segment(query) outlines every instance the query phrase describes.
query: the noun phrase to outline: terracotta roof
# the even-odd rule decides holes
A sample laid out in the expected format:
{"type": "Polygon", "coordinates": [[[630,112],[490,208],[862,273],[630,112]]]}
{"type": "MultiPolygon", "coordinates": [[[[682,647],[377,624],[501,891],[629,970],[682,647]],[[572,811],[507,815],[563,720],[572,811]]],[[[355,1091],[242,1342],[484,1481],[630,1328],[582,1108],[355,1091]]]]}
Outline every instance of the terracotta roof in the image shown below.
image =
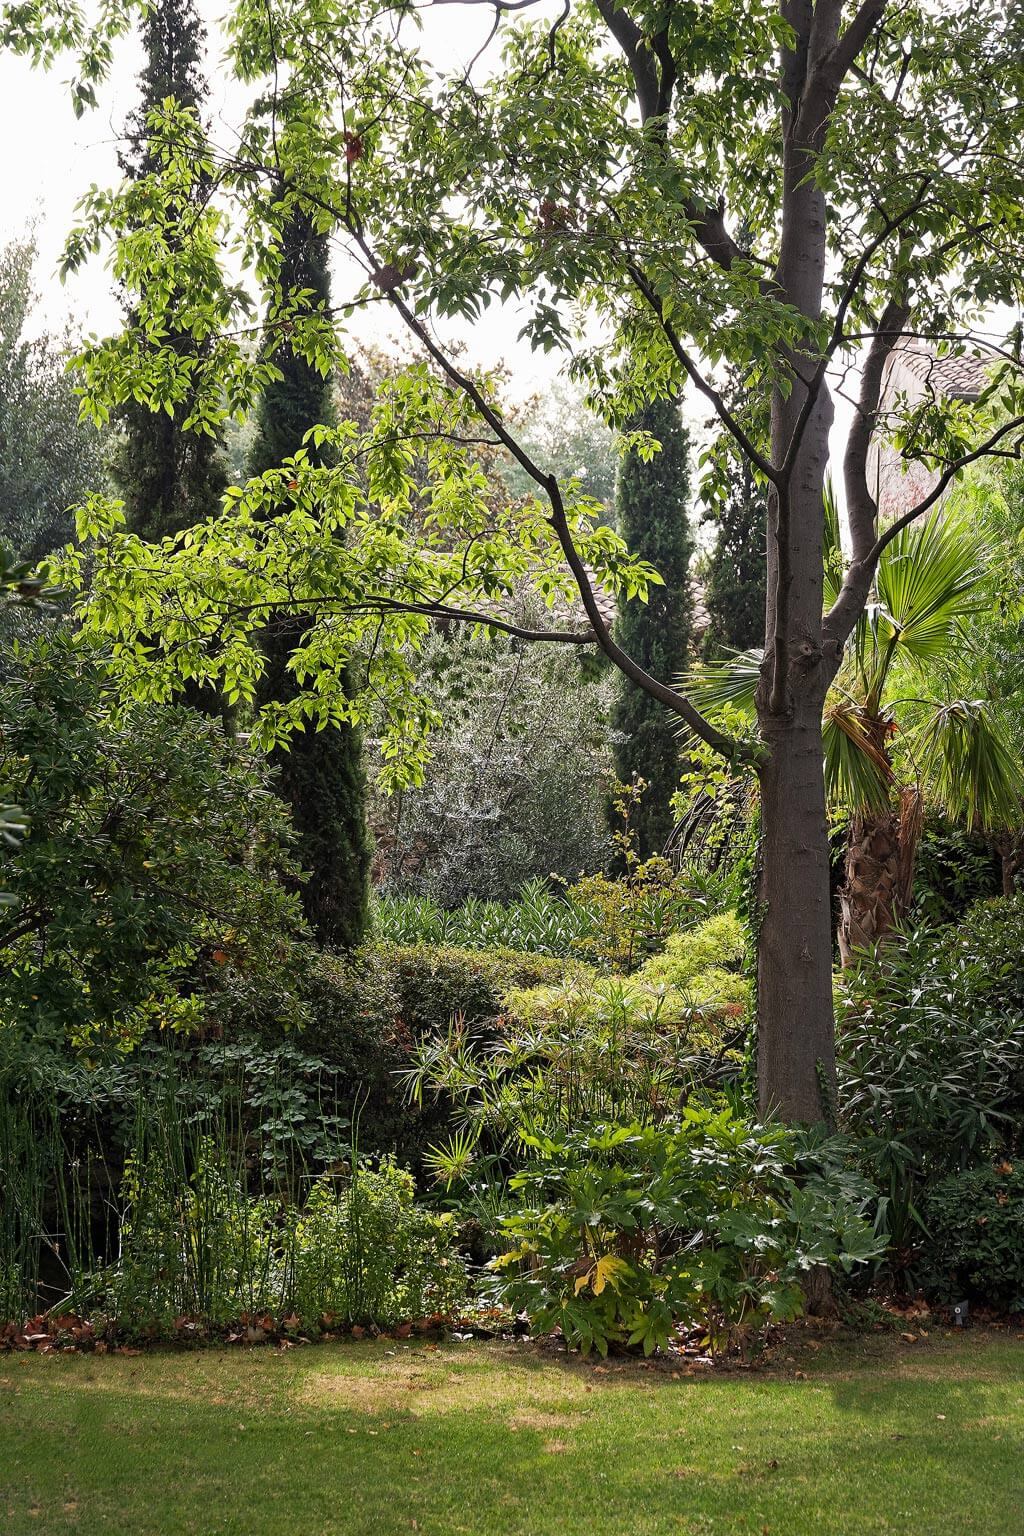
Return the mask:
{"type": "Polygon", "coordinates": [[[936,394],[953,399],[976,400],[989,381],[988,371],[992,361],[976,354],[937,356],[915,343],[909,343],[896,349],[893,354],[893,366],[907,370],[936,394]]]}

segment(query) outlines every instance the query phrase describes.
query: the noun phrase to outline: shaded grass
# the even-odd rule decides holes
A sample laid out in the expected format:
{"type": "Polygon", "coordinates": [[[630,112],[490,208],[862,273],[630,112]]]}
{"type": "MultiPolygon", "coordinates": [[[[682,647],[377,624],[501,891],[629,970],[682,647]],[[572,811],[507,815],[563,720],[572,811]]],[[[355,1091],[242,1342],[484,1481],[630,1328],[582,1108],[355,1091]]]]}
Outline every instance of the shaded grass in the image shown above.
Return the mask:
{"type": "Polygon", "coordinates": [[[752,1533],[770,1536],[864,1536],[880,1531],[912,1536],[1018,1536],[1024,1525],[1024,1343],[1005,1334],[920,1340],[912,1345],[881,1336],[812,1349],[770,1371],[693,1377],[627,1362],[604,1366],[546,1355],[524,1345],[424,1345],[385,1341],[278,1352],[267,1350],[126,1356],[25,1356],[0,1358],[0,1530],[7,1532],[125,1532],[137,1536],[293,1536],[383,1536],[413,1530],[432,1536],[573,1536],[577,1533],[752,1533]]]}

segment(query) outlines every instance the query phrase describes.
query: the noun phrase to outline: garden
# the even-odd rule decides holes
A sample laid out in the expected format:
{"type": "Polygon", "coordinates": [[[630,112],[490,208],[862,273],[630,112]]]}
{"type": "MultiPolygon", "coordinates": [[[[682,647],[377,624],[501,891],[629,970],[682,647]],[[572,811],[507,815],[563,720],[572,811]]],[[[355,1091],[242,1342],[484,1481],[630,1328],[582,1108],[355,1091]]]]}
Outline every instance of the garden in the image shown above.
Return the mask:
{"type": "Polygon", "coordinates": [[[0,12],[0,63],[25,95],[59,61],[69,124],[110,116],[117,145],[59,237],[67,293],[101,292],[103,321],[80,321],[45,269],[46,224],[16,227],[0,253],[0,1514],[11,1532],[516,1532],[1007,1533],[1020,1523],[1024,1342],[1024,377],[1019,350],[1024,22],[989,0],[947,5],[536,3],[240,0],[217,22],[192,0],[72,4],[0,12]]]}

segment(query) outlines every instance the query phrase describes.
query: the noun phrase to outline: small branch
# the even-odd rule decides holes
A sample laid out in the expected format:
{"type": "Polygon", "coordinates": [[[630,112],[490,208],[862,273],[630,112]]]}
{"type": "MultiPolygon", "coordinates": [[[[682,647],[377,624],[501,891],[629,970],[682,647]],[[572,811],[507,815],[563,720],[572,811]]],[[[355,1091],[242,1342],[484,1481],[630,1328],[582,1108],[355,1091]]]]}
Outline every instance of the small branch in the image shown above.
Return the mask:
{"type": "Polygon", "coordinates": [[[682,344],[674,328],[665,315],[657,295],[641,271],[632,263],[627,263],[627,269],[637,289],[654,312],[675,356],[694,385],[712,404],[716,413],[747,458],[772,483],[778,483],[779,473],[768,459],[760,452],[729,410],[722,395],[703,376],[682,344]]]}

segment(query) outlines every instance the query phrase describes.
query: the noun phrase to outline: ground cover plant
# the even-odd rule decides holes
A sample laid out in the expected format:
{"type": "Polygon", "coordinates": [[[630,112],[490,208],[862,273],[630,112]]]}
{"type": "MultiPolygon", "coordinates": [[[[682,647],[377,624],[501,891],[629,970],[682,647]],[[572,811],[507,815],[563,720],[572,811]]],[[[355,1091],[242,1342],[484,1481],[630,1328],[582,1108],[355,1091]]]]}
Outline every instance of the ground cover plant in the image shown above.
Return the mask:
{"type": "Polygon", "coordinates": [[[290,1536],[297,1529],[351,1536],[549,1536],[603,1529],[653,1536],[820,1536],[883,1536],[896,1530],[911,1536],[1006,1536],[1018,1528],[1024,1420],[1020,1386],[1023,1343],[1011,1333],[922,1337],[916,1329],[914,1343],[893,1335],[787,1345],[774,1367],[753,1373],[698,1374],[622,1360],[602,1366],[509,1344],[410,1346],[398,1340],[280,1352],[263,1349],[144,1356],[0,1357],[0,1518],[7,1533],[132,1531],[133,1536],[184,1536],[198,1529],[223,1536],[290,1536]]]}

